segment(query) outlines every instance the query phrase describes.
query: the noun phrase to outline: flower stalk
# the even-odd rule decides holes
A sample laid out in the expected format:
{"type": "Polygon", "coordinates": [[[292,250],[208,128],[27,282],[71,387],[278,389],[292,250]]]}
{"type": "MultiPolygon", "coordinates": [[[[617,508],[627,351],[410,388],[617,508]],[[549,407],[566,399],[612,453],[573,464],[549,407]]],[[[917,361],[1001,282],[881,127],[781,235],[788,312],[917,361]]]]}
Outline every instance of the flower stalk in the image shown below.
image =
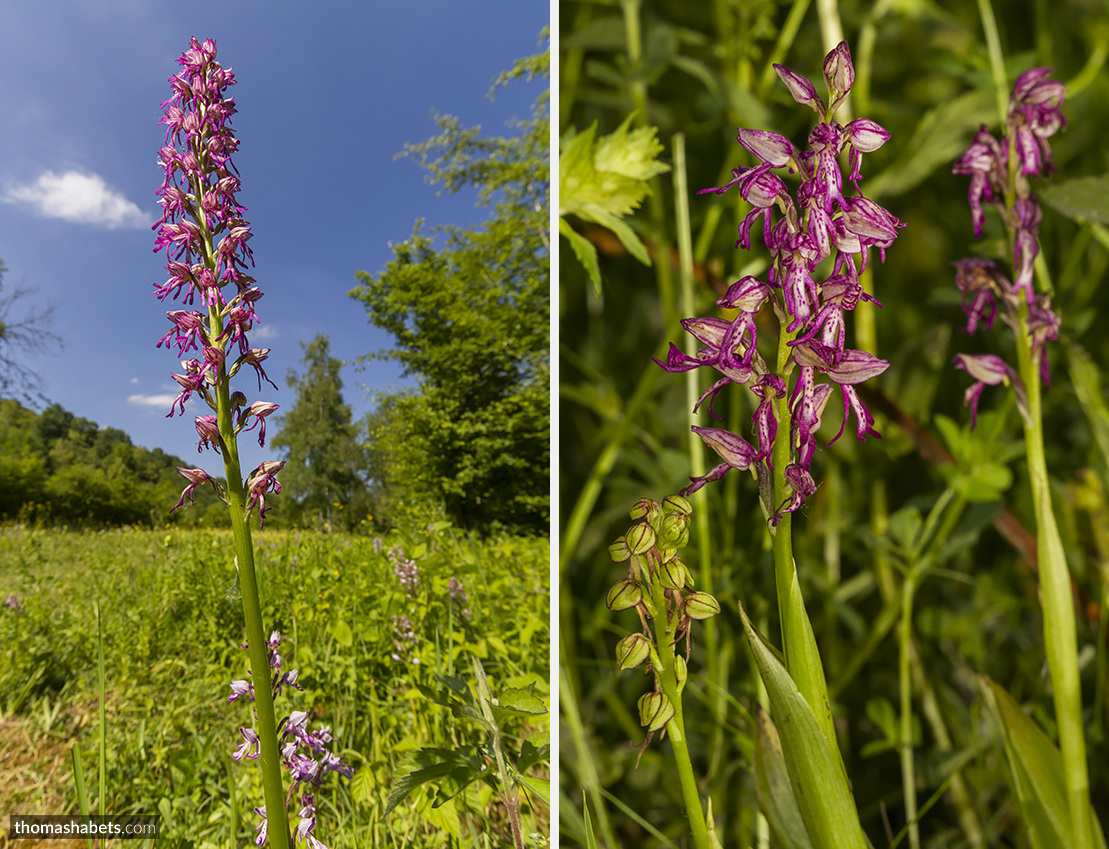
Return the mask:
{"type": "Polygon", "coordinates": [[[957,285],[963,293],[963,307],[968,319],[967,332],[973,333],[979,324],[991,328],[1000,303],[1004,318],[1014,332],[1017,352],[1016,370],[993,355],[958,356],[958,363],[979,380],[965,394],[974,416],[983,385],[1012,384],[1022,416],[1037,532],[1037,557],[1042,593],[1045,650],[1051,679],[1073,846],[1077,849],[1092,849],[1094,842],[1077,651],[1077,637],[1069,571],[1052,505],[1044,448],[1041,383],[1050,381],[1046,342],[1058,339],[1059,318],[1051,310],[1050,292],[1035,292],[1035,268],[1044,266],[1036,234],[1042,214],[1028,180],[1054,168],[1048,139],[1067,124],[1061,109],[1065,93],[1063,84],[1050,79],[1051,68],[1032,68],[1019,76],[1008,96],[996,23],[988,0],[978,0],[997,85],[1003,135],[999,142],[983,127],[952,170],[972,177],[969,197],[975,236],[983,236],[983,200],[992,204],[1000,214],[1006,230],[1014,281],[1010,283],[990,261],[971,259],[957,262],[957,285]]]}

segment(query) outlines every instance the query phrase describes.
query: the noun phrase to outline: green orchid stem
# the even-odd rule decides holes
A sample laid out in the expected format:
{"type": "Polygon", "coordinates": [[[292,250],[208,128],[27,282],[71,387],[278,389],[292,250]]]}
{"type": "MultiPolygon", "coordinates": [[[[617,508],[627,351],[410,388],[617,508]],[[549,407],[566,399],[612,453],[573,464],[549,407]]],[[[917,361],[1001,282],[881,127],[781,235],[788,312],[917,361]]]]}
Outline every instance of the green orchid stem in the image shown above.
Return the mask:
{"type": "Polygon", "coordinates": [[[222,369],[215,388],[217,397],[217,420],[220,432],[227,484],[227,494],[234,538],[236,562],[246,628],[250,666],[255,699],[253,703],[261,752],[260,760],[267,820],[267,838],[271,849],[288,849],[290,843],[280,756],[272,694],[269,660],[255,569],[252,539],[246,511],[246,494],[243,484],[226,375],[222,369]]]}
{"type": "Polygon", "coordinates": [[[920,849],[919,827],[917,821],[917,807],[912,726],[912,692],[911,669],[912,617],[913,604],[916,587],[916,575],[911,571],[906,577],[902,589],[902,609],[899,633],[900,639],[899,677],[901,706],[900,741],[900,755],[906,820],[911,849],[920,849]]]}
{"type": "Polygon", "coordinates": [[[1053,511],[1044,448],[1039,354],[1033,355],[1027,323],[1028,305],[1022,302],[1020,309],[1020,328],[1015,332],[1019,371],[1028,395],[1029,417],[1025,424],[1026,457],[1030,477],[1037,528],[1037,557],[1042,593],[1045,649],[1051,678],[1060,745],[1064,765],[1067,797],[1074,849],[1094,849],[1089,799],[1089,783],[1082,711],[1081,689],[1077,659],[1076,625],[1069,572],[1059,531],[1053,511]]]}
{"type": "Polygon", "coordinates": [[[676,712],[666,726],[675,757],[684,801],[695,846],[699,849],[712,849],[686,739],[681,697],[678,687],[674,646],[678,638],[678,614],[670,615],[664,589],[656,578],[649,581],[654,609],[655,641],[662,668],[656,671],[663,692],[676,712]]]}

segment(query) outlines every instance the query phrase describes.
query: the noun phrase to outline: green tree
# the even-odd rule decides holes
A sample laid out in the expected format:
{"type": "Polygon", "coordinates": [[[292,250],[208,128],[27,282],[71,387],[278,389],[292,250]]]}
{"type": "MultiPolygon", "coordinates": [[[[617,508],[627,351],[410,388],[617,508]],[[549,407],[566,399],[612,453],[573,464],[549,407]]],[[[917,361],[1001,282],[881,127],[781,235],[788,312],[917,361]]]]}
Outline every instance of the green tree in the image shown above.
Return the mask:
{"type": "MultiPolygon", "coordinates": [[[[405,503],[439,503],[453,520],[468,528],[549,529],[549,334],[550,292],[549,261],[549,89],[538,97],[530,119],[515,123],[516,134],[505,138],[480,136],[480,127],[465,129],[453,116],[436,116],[440,134],[424,143],[406,146],[405,154],[417,158],[432,183],[451,193],[469,185],[478,188],[479,205],[492,206],[492,216],[479,228],[440,227],[427,236],[418,221],[411,238],[393,246],[394,258],[378,276],[359,271],[360,285],[350,293],[366,307],[370,322],[394,335],[395,347],[372,356],[395,359],[419,382],[417,390],[391,394],[374,420],[372,437],[392,496],[403,490],[405,503]],[[438,234],[445,236],[443,248],[435,245],[438,234]]],[[[522,77],[549,76],[549,51],[523,60],[499,78],[493,88],[522,77]]]]}
{"type": "Polygon", "coordinates": [[[284,450],[286,465],[281,474],[283,491],[307,515],[313,515],[330,531],[334,520],[351,527],[361,519],[365,488],[360,472],[364,464],[363,452],[357,441],[350,408],[343,400],[340,373],[342,361],[330,355],[330,341],[327,335],[319,334],[308,344],[300,343],[305,352],[302,361],[306,369],[302,377],[290,368],[286,384],[297,391],[296,405],[282,417],[280,429],[270,445],[284,450]]]}

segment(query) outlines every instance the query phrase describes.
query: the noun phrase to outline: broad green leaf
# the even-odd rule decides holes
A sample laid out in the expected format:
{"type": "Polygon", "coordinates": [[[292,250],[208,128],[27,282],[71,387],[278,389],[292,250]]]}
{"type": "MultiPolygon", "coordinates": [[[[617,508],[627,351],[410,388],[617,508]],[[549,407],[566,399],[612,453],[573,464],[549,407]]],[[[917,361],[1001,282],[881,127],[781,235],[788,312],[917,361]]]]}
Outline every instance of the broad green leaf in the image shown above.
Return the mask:
{"type": "MultiPolygon", "coordinates": [[[[633,256],[645,265],[652,264],[646,248],[632,229],[621,219],[637,209],[650,190],[648,180],[669,170],[669,166],[656,160],[663,148],[656,138],[656,127],[641,127],[629,132],[632,115],[628,117],[615,132],[596,140],[596,123],[580,134],[571,129],[560,140],[559,182],[560,216],[572,215],[610,229],[633,256]]],[[[594,275],[595,253],[575,239],[560,222],[560,232],[568,238],[596,286],[600,274],[594,275]]]]}
{"type": "Polygon", "coordinates": [[[443,778],[452,772],[457,766],[469,766],[466,758],[461,754],[449,749],[431,748],[424,748],[410,754],[401,762],[393,776],[393,782],[383,816],[387,816],[412,790],[423,784],[443,778]]]}
{"type": "Polygon", "coordinates": [[[355,774],[351,779],[349,787],[352,797],[356,802],[369,803],[373,796],[373,790],[376,785],[376,778],[372,770],[369,765],[364,765],[355,774]]]}
{"type": "Polygon", "coordinates": [[[798,806],[814,849],[867,849],[867,843],[848,784],[839,751],[829,740],[809,703],[799,690],[787,671],[766,648],[740,605],[740,613],[749,642],[770,700],[773,715],[778,717],[778,728],[783,755],[798,806]]]}
{"type": "Polygon", "coordinates": [[[422,813],[427,821],[438,828],[445,830],[449,833],[460,843],[462,839],[460,820],[458,813],[453,801],[447,801],[441,804],[437,803],[422,813]]]}
{"type": "Polygon", "coordinates": [[[754,768],[759,805],[777,841],[786,849],[812,849],[812,843],[807,834],[785,762],[778,733],[771,719],[761,705],[757,705],[756,720],[757,727],[754,752],[754,768]]]}
{"type": "Polygon", "coordinates": [[[546,714],[547,708],[544,702],[528,690],[519,688],[507,688],[499,693],[496,703],[491,708],[494,716],[499,724],[503,724],[504,720],[512,716],[534,716],[546,714]]]}
{"type": "Polygon", "coordinates": [[[559,216],[559,232],[568,239],[573,250],[579,261],[585,269],[593,286],[595,292],[599,297],[602,290],[597,251],[595,247],[588,239],[576,232],[564,218],[559,216]]]}
{"type": "Polygon", "coordinates": [[[460,793],[474,781],[483,772],[471,766],[459,766],[451,771],[438,786],[438,792],[433,805],[433,809],[441,806],[460,793]]]}
{"type": "Polygon", "coordinates": [[[335,620],[329,629],[331,634],[339,645],[344,648],[349,648],[353,643],[353,634],[351,629],[345,620],[335,620]]]}
{"type": "Polygon", "coordinates": [[[915,187],[941,166],[950,167],[950,163],[965,150],[973,133],[983,124],[995,123],[997,114],[996,97],[992,87],[968,92],[931,110],[921,119],[913,136],[896,162],[874,178],[867,181],[866,195],[871,198],[901,194],[915,187]]]}
{"type": "Polygon", "coordinates": [[[906,507],[893,514],[889,520],[889,529],[890,533],[899,546],[906,551],[912,550],[923,523],[920,511],[914,507],[906,507]]]}
{"type": "MultiPolygon", "coordinates": [[[[988,705],[999,729],[1012,774],[1024,822],[1034,849],[1053,849],[1074,845],[1070,832],[1070,816],[1065,793],[1064,765],[1061,753],[1041,729],[1003,688],[987,676],[979,672],[979,680],[988,705]]],[[[1106,843],[1097,819],[1092,811],[1094,838],[1098,849],[1106,849],[1106,843]]]]}
{"type": "Polygon", "coordinates": [[[1037,189],[1037,193],[1040,198],[1062,214],[1077,220],[1095,221],[1102,224],[1109,224],[1109,175],[1099,175],[1079,178],[1046,185],[1037,189]]]}
{"type": "Polygon", "coordinates": [[[534,734],[522,743],[520,755],[517,761],[517,769],[520,773],[524,773],[534,765],[550,758],[550,747],[549,742],[543,743],[538,746],[532,740],[537,736],[534,734]]]}
{"type": "Polygon", "coordinates": [[[550,805],[550,781],[530,776],[516,775],[515,780],[523,786],[530,792],[542,800],[546,804],[550,805]]]}

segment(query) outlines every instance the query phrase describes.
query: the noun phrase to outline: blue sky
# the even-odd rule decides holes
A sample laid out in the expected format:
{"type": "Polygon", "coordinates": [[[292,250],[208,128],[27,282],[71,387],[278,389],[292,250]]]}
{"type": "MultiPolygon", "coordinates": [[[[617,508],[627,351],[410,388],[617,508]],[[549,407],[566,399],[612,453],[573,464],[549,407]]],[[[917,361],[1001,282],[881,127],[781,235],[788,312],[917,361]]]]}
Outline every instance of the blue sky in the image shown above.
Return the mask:
{"type": "MultiPolygon", "coordinates": [[[[194,396],[183,417],[163,418],[177,389],[169,375],[180,368],[176,355],[154,345],[168,328],[165,309],[150,292],[166,279],[164,254],[154,254],[151,224],[160,213],[154,193],[163,178],[155,158],[164,138],[159,104],[171,96],[167,81],[191,35],[217,40],[219,62],[233,68],[239,83],[230,89],[239,110],[232,123],[241,145],[234,160],[243,181],[239,201],[248,207],[257,282],[265,295],[256,308],[263,323],[251,335],[252,345],[272,348],[266,371],[282,390],[260,393],[251,381],[240,386],[250,398],[292,406],[296,394],[284,384],[287,369],[300,366],[300,342],[328,332],[333,355],[348,361],[390,345],[390,338],[368,324],[363,306],[347,297],[357,271],[379,272],[393,255],[388,244],[409,237],[417,217],[434,224],[474,225],[485,218],[471,191],[439,197],[414,162],[393,157],[406,143],[423,141],[437,132],[429,110],[452,114],[494,136],[507,133],[506,120],[526,117],[546,81],[516,82],[489,101],[485,96],[494,78],[519,58],[538,52],[538,33],[549,20],[549,5],[531,0],[410,0],[404,3],[152,2],[145,0],[9,3],[5,13],[5,48],[0,53],[0,109],[6,128],[0,136],[0,255],[8,268],[4,287],[35,287],[35,302],[56,304],[53,330],[66,340],[60,353],[29,358],[26,364],[41,376],[43,395],[78,415],[128,432],[136,444],[162,448],[190,462],[198,460],[193,416],[209,412],[194,396]]],[[[375,362],[359,373],[350,365],[343,370],[346,398],[358,417],[374,405],[370,392],[404,385],[395,365],[375,362]]],[[[273,455],[249,439],[241,445],[246,470],[273,455]]],[[[202,462],[221,466],[209,453],[202,462]]]]}

